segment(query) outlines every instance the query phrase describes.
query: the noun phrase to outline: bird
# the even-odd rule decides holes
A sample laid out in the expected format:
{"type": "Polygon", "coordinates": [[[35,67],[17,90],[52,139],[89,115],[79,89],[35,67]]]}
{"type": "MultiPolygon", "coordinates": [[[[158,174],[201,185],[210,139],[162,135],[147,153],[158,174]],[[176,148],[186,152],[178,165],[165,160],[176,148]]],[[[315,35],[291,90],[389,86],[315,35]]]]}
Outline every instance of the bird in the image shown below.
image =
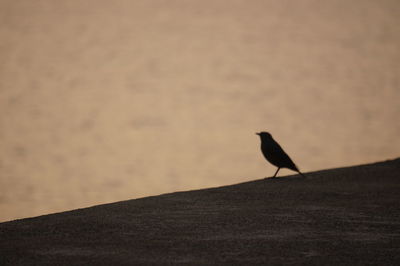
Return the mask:
{"type": "Polygon", "coordinates": [[[255,134],[259,135],[261,140],[261,150],[266,160],[278,168],[272,178],[276,178],[278,173],[281,168],[287,168],[294,171],[298,172],[304,179],[305,176],[298,168],[292,160],[277,142],[273,139],[272,135],[268,132],[263,131],[255,134]]]}

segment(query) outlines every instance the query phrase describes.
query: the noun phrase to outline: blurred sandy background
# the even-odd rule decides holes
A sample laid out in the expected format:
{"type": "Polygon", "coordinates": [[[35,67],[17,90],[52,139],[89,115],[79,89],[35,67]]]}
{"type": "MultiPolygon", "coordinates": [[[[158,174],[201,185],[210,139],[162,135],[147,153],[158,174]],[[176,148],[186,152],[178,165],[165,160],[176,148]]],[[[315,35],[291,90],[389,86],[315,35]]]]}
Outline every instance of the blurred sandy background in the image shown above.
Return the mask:
{"type": "MultiPolygon", "coordinates": [[[[396,0],[358,0],[246,1],[222,0],[196,1],[150,0],[134,1],[0,0],[0,221],[169,192],[230,184],[272,175],[276,169],[264,161],[259,150],[259,138],[253,133],[263,130],[270,131],[304,172],[308,171],[377,161],[399,156],[400,146],[400,2],[396,0]]],[[[282,170],[281,175],[292,173],[282,170]]]]}

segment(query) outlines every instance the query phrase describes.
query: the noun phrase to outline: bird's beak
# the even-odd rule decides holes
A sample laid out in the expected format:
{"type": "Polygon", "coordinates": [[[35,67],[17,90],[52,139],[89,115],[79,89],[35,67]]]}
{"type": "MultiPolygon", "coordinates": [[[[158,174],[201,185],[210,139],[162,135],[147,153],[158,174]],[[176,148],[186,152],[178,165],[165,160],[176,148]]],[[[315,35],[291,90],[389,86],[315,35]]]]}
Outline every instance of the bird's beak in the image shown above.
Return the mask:
{"type": "Polygon", "coordinates": [[[255,133],[256,135],[260,135],[260,133],[255,133]]]}

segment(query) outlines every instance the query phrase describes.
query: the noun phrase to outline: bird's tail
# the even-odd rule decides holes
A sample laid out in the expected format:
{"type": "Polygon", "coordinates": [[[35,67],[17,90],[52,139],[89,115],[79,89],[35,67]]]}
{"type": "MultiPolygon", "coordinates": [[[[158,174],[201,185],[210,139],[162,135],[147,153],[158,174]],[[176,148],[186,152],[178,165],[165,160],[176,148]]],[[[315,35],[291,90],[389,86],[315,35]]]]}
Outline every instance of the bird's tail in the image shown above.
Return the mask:
{"type": "Polygon", "coordinates": [[[297,172],[304,178],[306,178],[306,176],[298,170],[297,172]]]}

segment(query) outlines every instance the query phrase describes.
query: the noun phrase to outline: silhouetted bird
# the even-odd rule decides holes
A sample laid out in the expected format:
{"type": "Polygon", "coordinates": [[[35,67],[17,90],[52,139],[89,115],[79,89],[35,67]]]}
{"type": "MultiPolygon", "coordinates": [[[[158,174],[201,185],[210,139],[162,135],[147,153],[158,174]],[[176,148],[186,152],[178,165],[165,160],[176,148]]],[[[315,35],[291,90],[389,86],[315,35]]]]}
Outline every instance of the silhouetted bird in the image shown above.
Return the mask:
{"type": "Polygon", "coordinates": [[[260,136],[261,142],[261,150],[263,154],[267,161],[274,165],[278,168],[273,177],[274,179],[281,168],[287,168],[297,172],[303,177],[305,177],[299,170],[291,159],[285,152],[281,147],[272,137],[270,133],[266,132],[255,133],[260,136]]]}

